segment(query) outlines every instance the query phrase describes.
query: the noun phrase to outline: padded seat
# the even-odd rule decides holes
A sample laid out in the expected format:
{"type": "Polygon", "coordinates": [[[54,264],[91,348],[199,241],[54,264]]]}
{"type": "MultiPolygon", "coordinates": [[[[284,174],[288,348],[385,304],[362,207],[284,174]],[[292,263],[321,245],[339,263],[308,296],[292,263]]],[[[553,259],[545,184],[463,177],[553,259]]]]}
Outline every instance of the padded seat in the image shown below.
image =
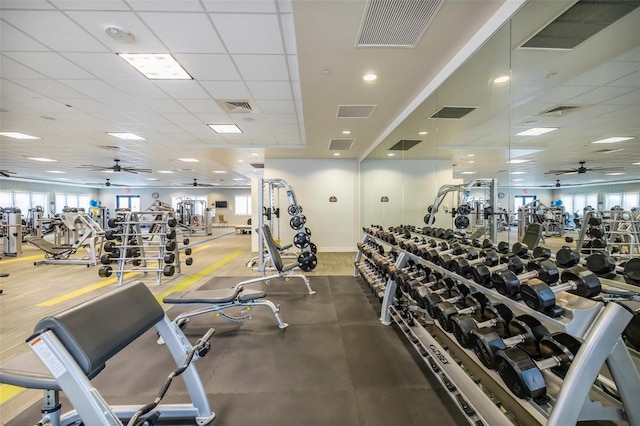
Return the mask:
{"type": "Polygon", "coordinates": [[[27,237],[26,240],[29,243],[35,246],[41,250],[49,254],[54,256],[58,256],[72,252],[73,248],[72,246],[56,246],[50,242],[41,237],[27,237]]]}
{"type": "Polygon", "coordinates": [[[173,304],[213,304],[228,303],[237,298],[240,302],[244,302],[266,297],[266,292],[259,290],[253,290],[245,289],[239,293],[234,287],[227,289],[222,289],[204,290],[177,292],[172,293],[166,296],[163,300],[164,303],[173,304]]]}

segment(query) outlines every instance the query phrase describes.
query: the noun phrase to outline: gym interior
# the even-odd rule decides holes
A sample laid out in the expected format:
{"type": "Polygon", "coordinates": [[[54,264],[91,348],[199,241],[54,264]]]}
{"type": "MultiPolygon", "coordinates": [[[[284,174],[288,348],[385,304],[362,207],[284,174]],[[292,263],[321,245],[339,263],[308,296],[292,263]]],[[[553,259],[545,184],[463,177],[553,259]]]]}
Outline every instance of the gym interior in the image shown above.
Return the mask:
{"type": "Polygon", "coordinates": [[[0,423],[4,425],[216,424],[220,425],[601,424],[640,425],[640,373],[640,0],[548,0],[292,1],[0,0],[0,153],[1,254],[0,259],[0,423]]]}

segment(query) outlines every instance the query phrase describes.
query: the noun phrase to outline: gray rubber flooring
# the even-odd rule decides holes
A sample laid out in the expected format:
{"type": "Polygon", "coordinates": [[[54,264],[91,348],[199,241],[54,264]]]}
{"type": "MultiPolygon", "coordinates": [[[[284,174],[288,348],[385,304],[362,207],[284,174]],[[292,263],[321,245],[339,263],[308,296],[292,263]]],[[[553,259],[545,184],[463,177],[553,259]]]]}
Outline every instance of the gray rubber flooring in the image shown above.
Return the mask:
{"type": "MultiPolygon", "coordinates": [[[[281,317],[291,325],[283,331],[278,328],[270,310],[259,307],[253,308],[251,320],[239,324],[210,314],[193,317],[183,331],[194,342],[210,327],[216,328],[210,353],[196,364],[216,416],[214,425],[445,425],[465,424],[464,420],[440,389],[434,388],[428,375],[392,327],[385,327],[378,322],[377,303],[355,277],[343,276],[311,277],[311,284],[317,294],[309,296],[301,280],[274,280],[266,289],[268,299],[281,306],[281,317]]],[[[110,404],[143,404],[151,401],[173,367],[167,351],[155,344],[156,332],[149,332],[110,360],[106,369],[92,382],[110,404]]],[[[181,379],[176,379],[163,402],[186,402],[186,392],[181,379]]],[[[39,403],[20,415],[7,425],[35,424],[39,419],[39,403]]],[[[200,288],[207,289],[233,286],[239,278],[218,277],[200,288]]],[[[187,308],[175,306],[168,311],[171,319],[187,308]]],[[[63,400],[63,412],[70,406],[63,400]]]]}

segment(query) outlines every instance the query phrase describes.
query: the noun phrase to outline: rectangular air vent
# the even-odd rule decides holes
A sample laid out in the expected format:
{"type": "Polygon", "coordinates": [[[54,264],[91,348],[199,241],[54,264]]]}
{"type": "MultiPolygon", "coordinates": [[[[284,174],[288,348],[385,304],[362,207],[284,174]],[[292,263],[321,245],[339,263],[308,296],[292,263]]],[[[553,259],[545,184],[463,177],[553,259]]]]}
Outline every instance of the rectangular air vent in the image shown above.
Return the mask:
{"type": "Polygon", "coordinates": [[[241,113],[239,114],[259,113],[256,103],[252,100],[240,99],[224,99],[220,100],[215,100],[225,112],[234,114],[241,113]]]}
{"type": "Polygon", "coordinates": [[[640,6],[640,0],[580,0],[549,24],[543,28],[521,46],[527,48],[550,49],[572,49],[597,33],[640,6]]]}
{"type": "Polygon", "coordinates": [[[262,163],[250,163],[251,166],[257,169],[264,169],[264,164],[262,163]]]}
{"type": "Polygon", "coordinates": [[[360,29],[356,43],[356,47],[415,47],[445,0],[368,0],[363,15],[360,29]]]}
{"type": "Polygon", "coordinates": [[[476,109],[476,107],[468,107],[454,106],[456,107],[445,106],[435,113],[429,118],[452,119],[460,119],[469,113],[476,109]]]}
{"type": "Polygon", "coordinates": [[[398,142],[390,148],[388,149],[391,151],[406,151],[412,148],[418,144],[422,142],[422,140],[405,140],[403,139],[398,142]]]}
{"type": "Polygon", "coordinates": [[[337,118],[369,118],[372,114],[376,107],[376,105],[339,105],[337,113],[337,118]]]}
{"type": "Polygon", "coordinates": [[[99,145],[98,147],[103,149],[110,150],[119,151],[124,150],[124,148],[119,146],[111,145],[99,145]]]}
{"type": "Polygon", "coordinates": [[[564,116],[579,109],[584,107],[584,105],[560,105],[542,112],[538,115],[553,116],[564,116]]]}
{"type": "Polygon", "coordinates": [[[352,146],[355,141],[355,139],[335,139],[331,138],[330,141],[329,146],[329,150],[336,150],[343,151],[351,149],[352,146]]]}

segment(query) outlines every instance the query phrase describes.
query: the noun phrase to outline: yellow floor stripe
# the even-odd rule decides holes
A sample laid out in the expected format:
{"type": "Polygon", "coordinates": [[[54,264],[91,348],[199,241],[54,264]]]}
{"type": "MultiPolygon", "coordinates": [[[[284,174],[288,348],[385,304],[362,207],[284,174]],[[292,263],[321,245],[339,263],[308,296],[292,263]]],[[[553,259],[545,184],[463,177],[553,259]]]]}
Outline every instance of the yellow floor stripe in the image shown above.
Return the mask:
{"type": "Polygon", "coordinates": [[[2,260],[2,265],[14,262],[23,261],[43,260],[45,259],[44,255],[40,254],[36,255],[33,255],[25,257],[18,257],[14,258],[5,256],[2,260]]]}
{"type": "Polygon", "coordinates": [[[210,266],[193,275],[181,283],[158,295],[156,298],[159,302],[162,302],[163,298],[167,295],[173,292],[185,290],[187,288],[197,281],[205,277],[212,272],[227,263],[233,259],[237,257],[245,251],[239,250],[232,253],[226,257],[210,266]]]}
{"type": "Polygon", "coordinates": [[[5,402],[23,392],[26,389],[19,387],[15,386],[6,384],[0,384],[0,404],[5,402]]]}
{"type": "MultiPolygon", "coordinates": [[[[49,307],[58,304],[76,297],[117,282],[117,277],[116,277],[91,285],[82,288],[72,292],[66,294],[43,302],[38,304],[37,306],[42,307],[49,307]]],[[[129,277],[136,272],[129,272],[124,275],[123,279],[129,278],[129,277]]]]}

